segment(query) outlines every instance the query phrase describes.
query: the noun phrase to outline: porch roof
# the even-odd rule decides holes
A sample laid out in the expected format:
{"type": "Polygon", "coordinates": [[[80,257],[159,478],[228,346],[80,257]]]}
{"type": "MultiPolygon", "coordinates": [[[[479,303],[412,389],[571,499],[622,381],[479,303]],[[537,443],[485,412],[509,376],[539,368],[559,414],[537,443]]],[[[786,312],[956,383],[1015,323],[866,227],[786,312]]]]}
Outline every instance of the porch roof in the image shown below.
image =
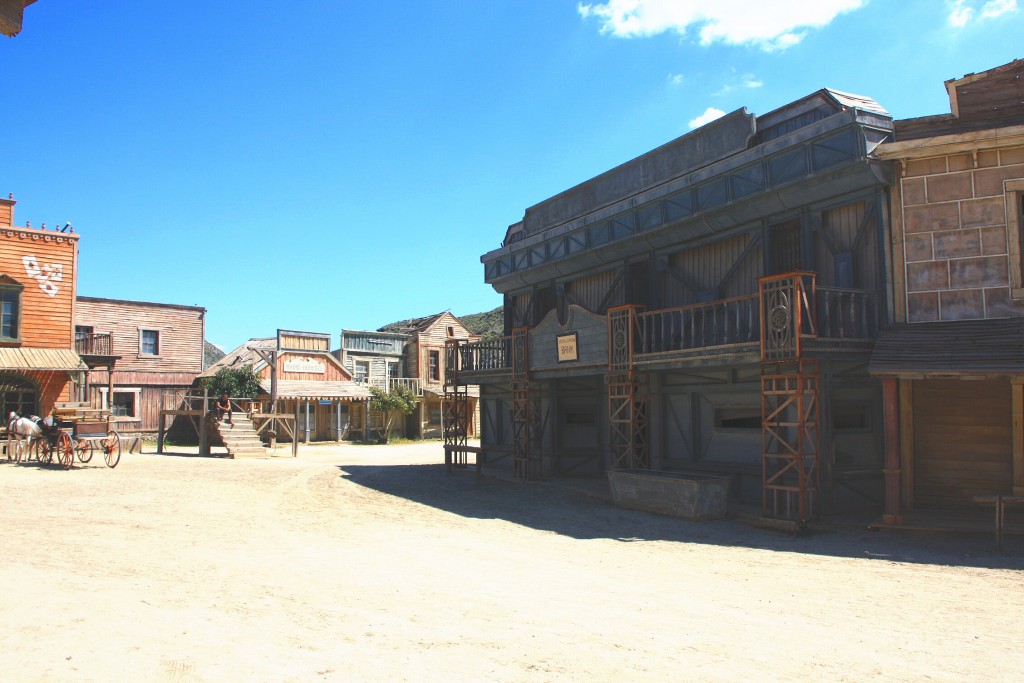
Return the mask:
{"type": "Polygon", "coordinates": [[[68,371],[88,370],[88,366],[84,363],[77,353],[69,349],[23,348],[0,348],[0,370],[68,371]]]}
{"type": "MultiPolygon", "coordinates": [[[[350,402],[367,401],[372,395],[364,385],[349,381],[282,380],[278,380],[277,397],[284,399],[306,399],[310,400],[331,399],[337,399],[343,402],[350,402]]],[[[260,381],[260,389],[269,395],[270,392],[270,379],[260,381]]]]}
{"type": "Polygon", "coordinates": [[[1024,375],[1024,318],[997,319],[899,324],[882,331],[875,344],[868,368],[871,375],[909,378],[920,377],[961,377],[969,375],[1024,375]]]}

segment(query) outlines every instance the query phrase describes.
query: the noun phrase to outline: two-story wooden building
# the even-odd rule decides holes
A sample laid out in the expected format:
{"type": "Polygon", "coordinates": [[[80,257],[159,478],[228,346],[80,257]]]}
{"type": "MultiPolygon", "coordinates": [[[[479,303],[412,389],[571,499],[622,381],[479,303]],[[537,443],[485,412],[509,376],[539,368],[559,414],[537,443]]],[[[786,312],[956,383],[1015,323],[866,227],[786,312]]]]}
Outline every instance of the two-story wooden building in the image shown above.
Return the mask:
{"type": "Polygon", "coordinates": [[[803,519],[823,508],[881,507],[883,438],[880,382],[865,371],[872,344],[885,317],[889,166],[871,157],[875,147],[891,135],[892,117],[872,99],[824,89],[762,116],[737,111],[525,210],[524,218],[507,229],[501,247],[482,256],[485,280],[504,296],[506,339],[453,345],[457,384],[480,384],[482,459],[528,478],[601,473],[609,469],[631,468],[723,473],[732,477],[732,496],[763,503],[766,515],[803,519]]]}
{"type": "Polygon", "coordinates": [[[74,350],[74,317],[79,237],[66,226],[61,230],[34,229],[28,225],[21,227],[14,226],[14,197],[0,201],[0,403],[5,417],[12,411],[22,414],[49,415],[57,401],[80,400],[86,367],[74,350]]]}
{"type": "MultiPolygon", "coordinates": [[[[222,368],[249,365],[260,379],[261,401],[265,404],[264,412],[271,412],[269,400],[276,389],[277,406],[273,412],[298,416],[297,429],[300,441],[336,441],[352,438],[354,432],[364,439],[366,405],[371,395],[365,384],[355,383],[351,374],[330,351],[330,334],[285,330],[280,330],[273,338],[253,338],[233,350],[201,373],[199,377],[212,377],[222,368]]],[[[285,440],[286,435],[279,433],[277,438],[285,440]]]]}
{"type": "MultiPolygon", "coordinates": [[[[479,341],[480,337],[474,334],[454,315],[446,311],[438,314],[402,321],[382,327],[380,331],[400,334],[407,338],[404,348],[404,366],[408,375],[418,381],[421,397],[417,412],[410,417],[407,434],[416,438],[438,438],[442,436],[445,393],[445,380],[447,369],[446,345],[457,340],[464,343],[479,341]]],[[[470,436],[476,436],[479,390],[474,384],[467,387],[466,427],[470,436]]]]}
{"type": "Polygon", "coordinates": [[[34,3],[37,0],[0,0],[0,33],[11,38],[21,32],[23,18],[24,8],[34,3]]]}
{"type": "Polygon", "coordinates": [[[895,121],[893,140],[876,148],[874,156],[892,163],[896,181],[892,196],[892,268],[894,325],[881,334],[871,360],[871,373],[884,380],[887,418],[886,521],[898,524],[906,510],[971,505],[974,496],[1024,493],[1024,249],[1024,59],[944,83],[950,100],[950,113],[895,121]]]}
{"type": "Polygon", "coordinates": [[[175,390],[182,391],[190,387],[203,368],[206,311],[203,307],[78,296],[75,311],[75,349],[90,366],[86,399],[94,406],[110,409],[122,432],[153,433],[158,430],[160,410],[170,407],[163,405],[164,396],[175,390]]]}

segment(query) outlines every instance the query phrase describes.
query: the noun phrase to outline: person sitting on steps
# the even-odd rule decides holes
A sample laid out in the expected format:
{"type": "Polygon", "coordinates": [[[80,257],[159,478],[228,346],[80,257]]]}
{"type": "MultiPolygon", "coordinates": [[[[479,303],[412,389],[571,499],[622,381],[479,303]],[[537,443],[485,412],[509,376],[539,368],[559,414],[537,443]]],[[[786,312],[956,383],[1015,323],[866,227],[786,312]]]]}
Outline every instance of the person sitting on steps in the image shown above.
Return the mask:
{"type": "Polygon", "coordinates": [[[227,414],[228,424],[233,427],[232,412],[230,401],[226,392],[225,391],[217,401],[215,405],[215,410],[218,420],[223,421],[224,415],[227,414]]]}

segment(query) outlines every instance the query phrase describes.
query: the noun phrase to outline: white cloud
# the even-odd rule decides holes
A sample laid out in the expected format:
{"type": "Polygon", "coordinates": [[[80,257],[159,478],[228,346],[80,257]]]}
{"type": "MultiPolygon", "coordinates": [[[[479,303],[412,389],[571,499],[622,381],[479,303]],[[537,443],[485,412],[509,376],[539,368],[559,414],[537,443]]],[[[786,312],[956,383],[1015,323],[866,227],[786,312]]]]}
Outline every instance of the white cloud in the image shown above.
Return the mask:
{"type": "MultiPolygon", "coordinates": [[[[824,27],[842,13],[860,9],[868,0],[771,0],[714,0],[609,0],[602,4],[578,4],[578,11],[582,18],[596,17],[601,22],[601,32],[620,37],[644,37],[672,31],[684,36],[695,31],[702,46],[719,42],[731,45],[755,45],[766,51],[783,50],[798,43],[807,35],[807,29],[824,27]]],[[[1015,0],[992,0],[992,2],[1015,2],[1015,0]]]]}
{"type": "Polygon", "coordinates": [[[704,113],[689,122],[689,128],[694,129],[704,125],[724,116],[726,112],[710,106],[704,113]]]}
{"type": "Polygon", "coordinates": [[[670,74],[668,77],[668,81],[671,85],[675,86],[679,86],[684,82],[685,78],[684,74],[678,73],[674,74],[670,74]]]}
{"type": "Polygon", "coordinates": [[[714,94],[716,96],[723,96],[739,90],[755,89],[763,86],[763,82],[752,74],[748,73],[744,74],[734,74],[733,77],[714,94]]]}
{"type": "Polygon", "coordinates": [[[991,0],[983,5],[981,11],[981,19],[996,18],[1017,9],[1017,0],[991,0]]]}
{"type": "Polygon", "coordinates": [[[955,28],[961,28],[975,20],[984,20],[997,18],[1018,9],[1017,0],[988,0],[984,3],[977,0],[947,0],[947,5],[949,12],[946,23],[955,28]]]}

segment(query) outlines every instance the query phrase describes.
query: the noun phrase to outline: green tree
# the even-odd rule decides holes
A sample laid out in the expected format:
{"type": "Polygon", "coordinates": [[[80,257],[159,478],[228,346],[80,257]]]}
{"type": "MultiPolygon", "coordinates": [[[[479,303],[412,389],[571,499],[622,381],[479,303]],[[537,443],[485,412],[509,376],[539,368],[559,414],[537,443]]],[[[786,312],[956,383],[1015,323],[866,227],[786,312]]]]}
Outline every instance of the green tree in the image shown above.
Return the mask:
{"type": "Polygon", "coordinates": [[[382,442],[386,444],[389,442],[391,428],[394,420],[397,416],[410,414],[415,409],[417,400],[415,393],[408,386],[394,385],[389,393],[377,387],[371,386],[369,389],[372,395],[369,405],[372,410],[381,413],[384,418],[384,428],[382,438],[382,442]]]}
{"type": "Polygon", "coordinates": [[[220,396],[223,392],[232,398],[254,398],[260,394],[259,379],[253,369],[252,365],[243,365],[236,367],[222,367],[214,376],[202,379],[203,386],[208,389],[211,396],[220,396]]]}

